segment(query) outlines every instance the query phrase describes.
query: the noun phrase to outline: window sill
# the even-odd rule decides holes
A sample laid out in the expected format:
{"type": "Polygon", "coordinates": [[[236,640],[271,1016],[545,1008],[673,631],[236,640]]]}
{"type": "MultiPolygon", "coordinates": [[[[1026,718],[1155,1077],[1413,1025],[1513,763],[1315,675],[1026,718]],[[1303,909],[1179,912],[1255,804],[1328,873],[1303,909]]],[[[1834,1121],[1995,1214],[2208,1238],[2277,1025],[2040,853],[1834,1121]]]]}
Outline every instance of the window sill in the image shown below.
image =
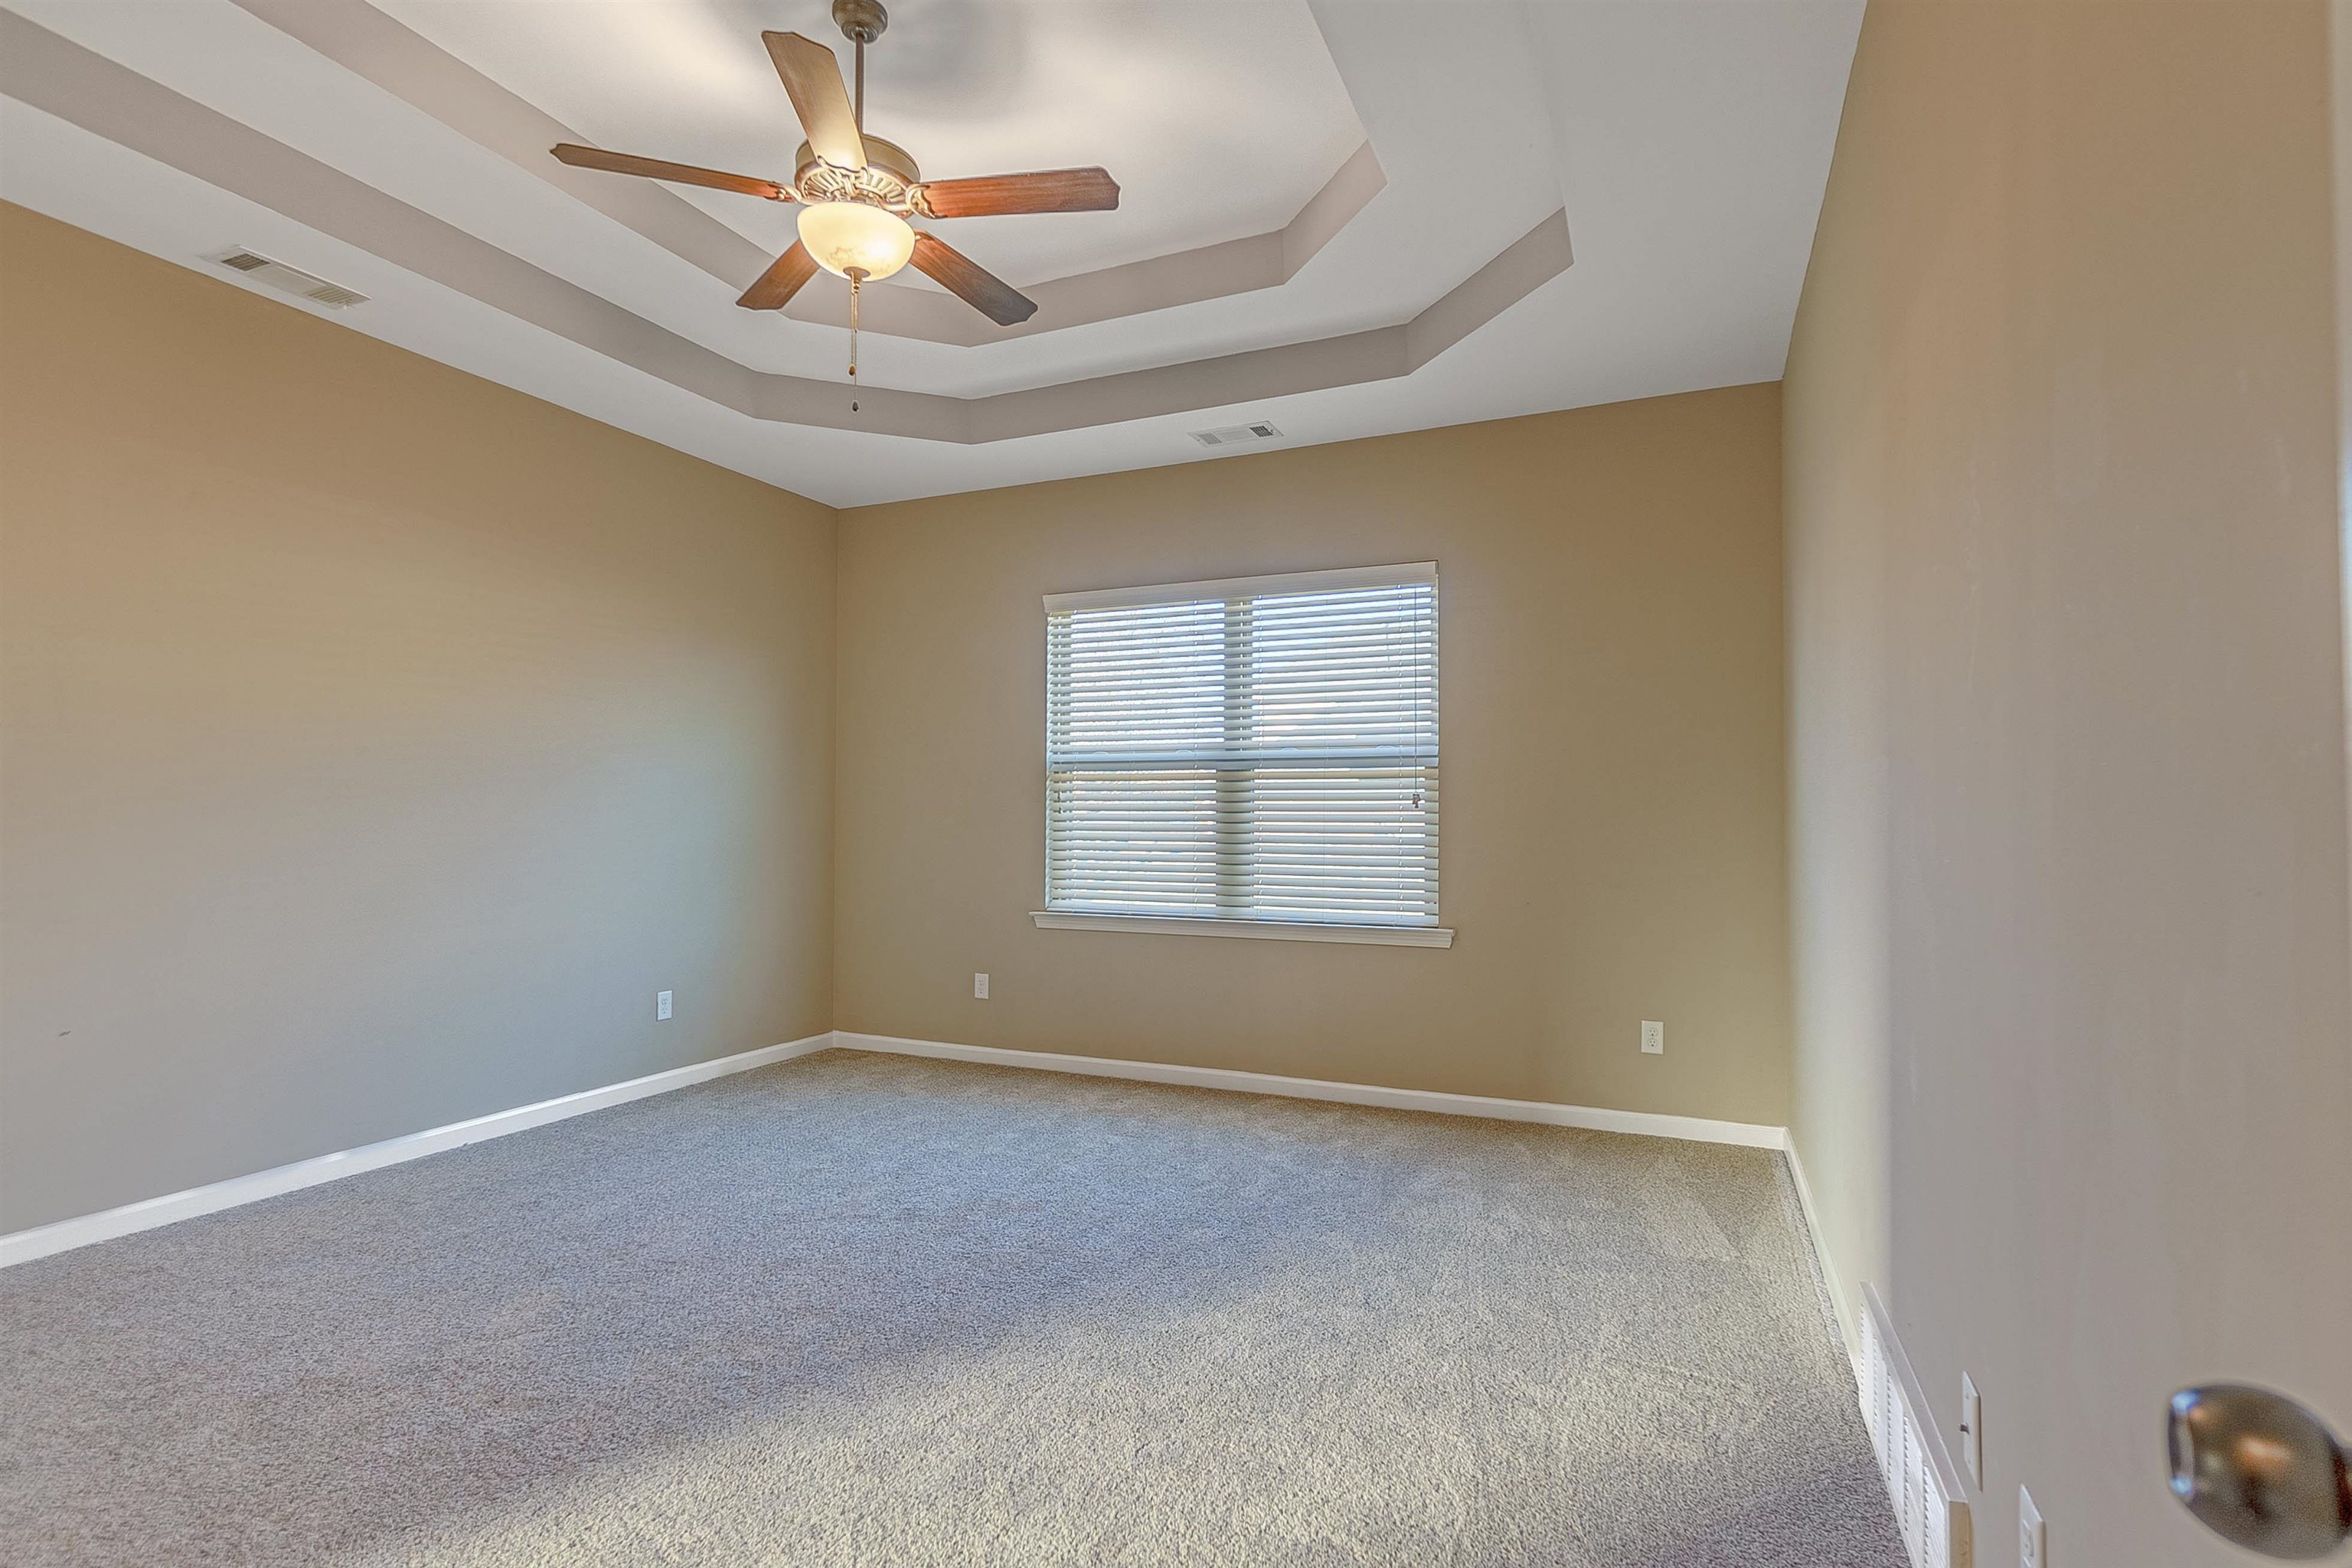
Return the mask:
{"type": "Polygon", "coordinates": [[[1038,929],[1108,931],[1342,943],[1449,948],[1455,934],[1451,928],[1186,918],[1055,911],[1032,911],[1032,919],[1038,929]]]}

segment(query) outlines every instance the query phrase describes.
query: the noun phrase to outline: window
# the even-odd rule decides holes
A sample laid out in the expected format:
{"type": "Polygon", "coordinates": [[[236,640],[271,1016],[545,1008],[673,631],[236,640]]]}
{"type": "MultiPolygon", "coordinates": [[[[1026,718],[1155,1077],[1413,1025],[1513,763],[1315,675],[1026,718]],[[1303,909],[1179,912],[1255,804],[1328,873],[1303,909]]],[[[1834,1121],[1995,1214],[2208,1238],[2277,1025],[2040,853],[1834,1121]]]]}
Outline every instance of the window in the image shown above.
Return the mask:
{"type": "Polygon", "coordinates": [[[1436,572],[1426,563],[1047,596],[1047,900],[1039,925],[1181,923],[1229,933],[1446,944],[1438,919],[1438,778],[1436,572]]]}

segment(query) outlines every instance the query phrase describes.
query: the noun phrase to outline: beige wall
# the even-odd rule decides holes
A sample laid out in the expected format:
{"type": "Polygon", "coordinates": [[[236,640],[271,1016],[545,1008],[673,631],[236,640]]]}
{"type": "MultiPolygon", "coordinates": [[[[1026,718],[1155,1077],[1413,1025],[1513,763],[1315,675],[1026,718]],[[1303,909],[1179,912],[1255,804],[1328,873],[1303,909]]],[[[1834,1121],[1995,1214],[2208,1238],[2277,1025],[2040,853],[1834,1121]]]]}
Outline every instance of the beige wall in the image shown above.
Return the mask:
{"type": "Polygon", "coordinates": [[[2030,1485],[2048,1520],[2055,1563],[2235,1563],[2172,1504],[2162,1483],[2161,1402],[2187,1382],[2239,1378],[2292,1389],[2352,1423],[2352,1235],[2344,1186],[2352,1092],[2334,414],[2326,38],[2316,5],[1879,4],[1868,12],[1786,381],[1797,1029],[1795,1131],[1840,1267],[1882,1286],[1948,1441],[1963,1369],[1984,1393],[1988,1487],[1977,1499],[1979,1552],[2011,1563],[2018,1486],[2030,1485]]]}
{"type": "Polygon", "coordinates": [[[850,513],[842,523],[839,784],[851,805],[834,843],[835,516],[828,510],[13,207],[0,211],[0,1228],[15,1229],[827,1027],[851,1028],[1780,1123],[1787,1115],[1777,391],[1763,387],[850,513]],[[1042,825],[1042,593],[1066,587],[1435,557],[1444,568],[1448,952],[1035,931],[1042,825]],[[1667,1021],[1665,1058],[1636,1051],[1642,1017],[1667,1021]],[[677,1022],[652,1021],[652,992],[678,992],[677,1022]],[[972,971],[996,975],[994,1001],[970,1000],[972,971]]]}
{"type": "Polygon", "coordinates": [[[836,1021],[848,1030],[1749,1121],[1785,1121],[1787,1051],[1778,390],[1761,385],[1399,437],[846,511],[841,525],[836,1021]],[[1425,559],[1441,563],[1444,920],[1460,933],[1449,951],[1034,929],[1042,896],[1045,592],[1425,559]],[[1638,1053],[1643,1018],[1667,1024],[1664,1058],[1638,1053]],[[971,998],[973,972],[992,973],[992,1000],[971,998]]]}
{"type": "Polygon", "coordinates": [[[21,210],[0,210],[0,1230],[16,1229],[828,1027],[834,528],[831,510],[21,210]],[[677,993],[677,1020],[653,1022],[656,989],[677,993]]]}

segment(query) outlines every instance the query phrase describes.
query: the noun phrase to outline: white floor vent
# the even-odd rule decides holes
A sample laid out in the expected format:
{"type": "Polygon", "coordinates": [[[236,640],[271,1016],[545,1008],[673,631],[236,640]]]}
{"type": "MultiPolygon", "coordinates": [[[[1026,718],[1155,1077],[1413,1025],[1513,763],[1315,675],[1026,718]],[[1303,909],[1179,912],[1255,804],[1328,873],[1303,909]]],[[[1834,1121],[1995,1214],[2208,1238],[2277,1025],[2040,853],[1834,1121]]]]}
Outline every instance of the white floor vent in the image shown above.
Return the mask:
{"type": "Polygon", "coordinates": [[[1865,1419],[1913,1568],[1971,1568],[1972,1531],[1967,1499],[1942,1444],[1926,1402],[1874,1288],[1863,1286],[1861,1394],[1865,1419]]]}
{"type": "Polygon", "coordinates": [[[367,302],[369,296],[243,247],[209,257],[216,263],[262,283],[333,310],[367,302]]]}

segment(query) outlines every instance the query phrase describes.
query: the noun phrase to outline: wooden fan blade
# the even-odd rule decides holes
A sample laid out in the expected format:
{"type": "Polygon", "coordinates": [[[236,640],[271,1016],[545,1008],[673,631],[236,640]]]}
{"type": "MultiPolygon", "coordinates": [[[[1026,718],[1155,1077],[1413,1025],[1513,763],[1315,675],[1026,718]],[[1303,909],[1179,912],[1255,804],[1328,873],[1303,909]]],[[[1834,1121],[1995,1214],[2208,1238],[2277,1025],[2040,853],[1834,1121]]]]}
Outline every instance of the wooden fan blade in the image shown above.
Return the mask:
{"type": "Polygon", "coordinates": [[[796,241],[738,299],[738,306],[754,310],[781,310],[818,270],[818,264],[802,243],[796,241]]]}
{"type": "Polygon", "coordinates": [[[551,149],[553,155],[569,165],[698,185],[779,201],[793,200],[793,191],[772,181],[665,161],[611,152],[565,142],[551,149]]]}
{"type": "Polygon", "coordinates": [[[799,34],[765,32],[762,38],[793,103],[812,150],[819,157],[841,168],[856,170],[866,167],[866,155],[856,119],[834,51],[799,34]]]}
{"type": "Polygon", "coordinates": [[[1109,210],[1118,207],[1120,189],[1106,170],[1096,166],[931,182],[918,186],[918,208],[935,217],[1109,210]]]}
{"type": "Polygon", "coordinates": [[[1026,321],[1038,309],[1034,303],[950,247],[927,232],[917,231],[911,264],[1002,326],[1026,321]]]}

